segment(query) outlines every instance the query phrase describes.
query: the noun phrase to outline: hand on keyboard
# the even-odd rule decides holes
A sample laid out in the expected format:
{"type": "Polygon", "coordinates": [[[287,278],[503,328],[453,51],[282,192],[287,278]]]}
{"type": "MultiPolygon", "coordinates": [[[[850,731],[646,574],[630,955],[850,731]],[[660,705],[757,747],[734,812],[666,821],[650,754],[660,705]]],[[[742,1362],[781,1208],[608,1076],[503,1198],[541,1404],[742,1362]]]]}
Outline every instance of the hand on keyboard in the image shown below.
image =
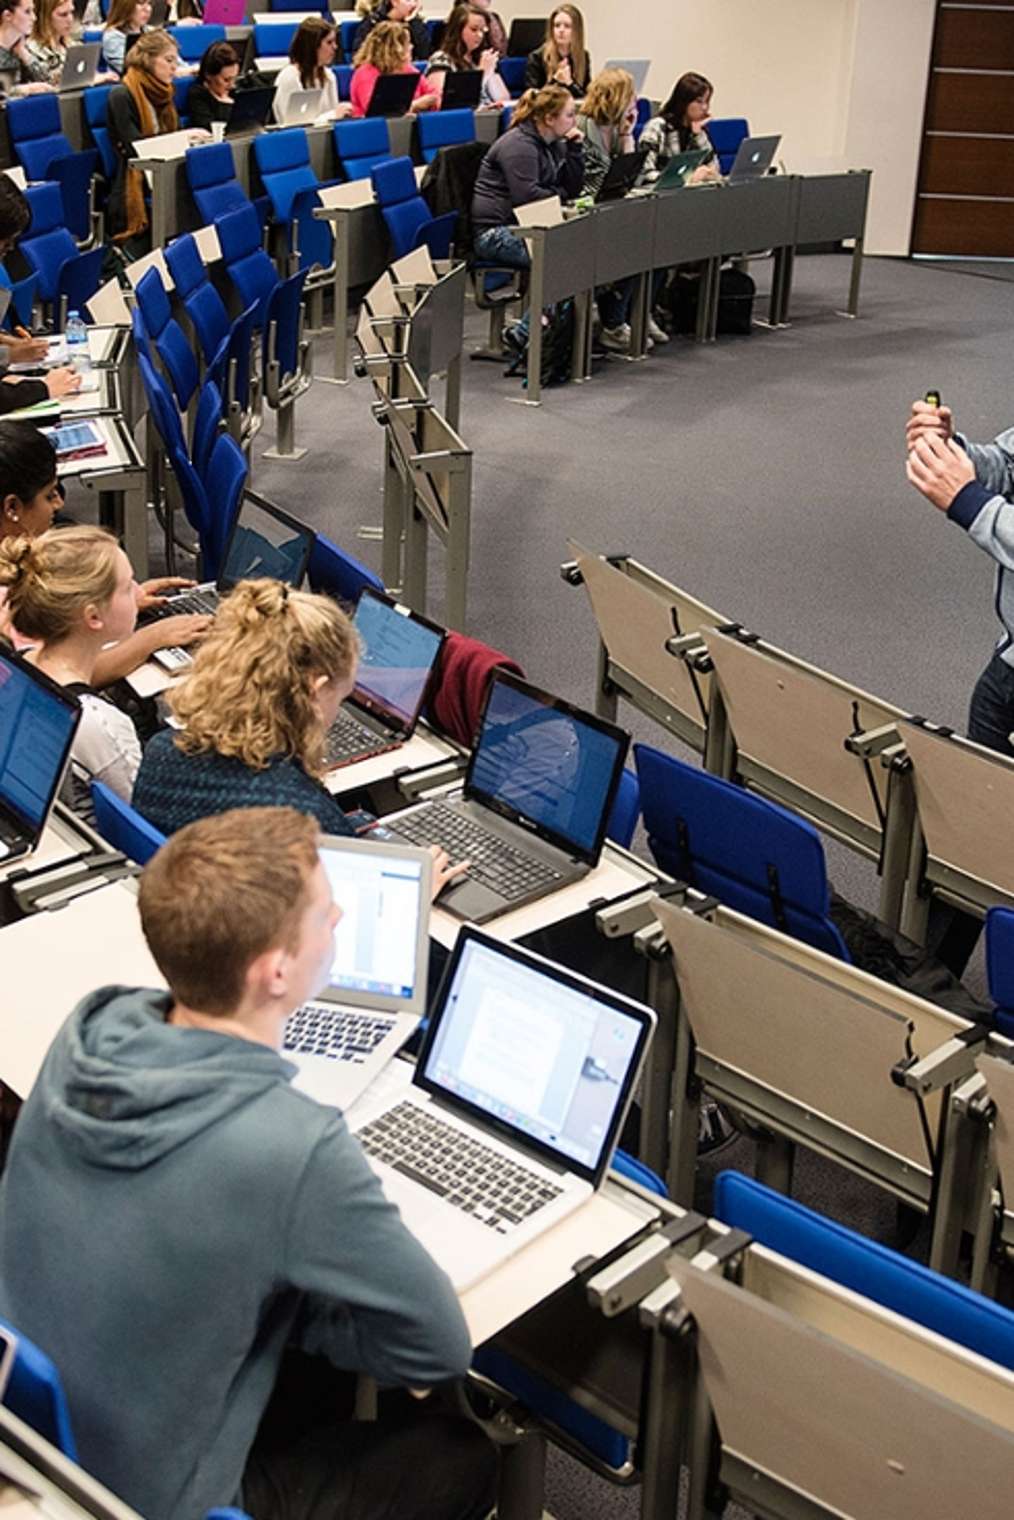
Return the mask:
{"type": "Polygon", "coordinates": [[[432,897],[435,901],[444,888],[456,882],[469,868],[470,861],[452,863],[446,851],[438,845],[430,845],[429,850],[434,862],[432,877],[432,897]]]}
{"type": "Polygon", "coordinates": [[[204,614],[188,614],[184,613],[160,619],[154,626],[159,634],[156,648],[186,647],[195,643],[207,632],[213,621],[211,616],[204,614]]]}
{"type": "Polygon", "coordinates": [[[196,583],[190,578],[171,576],[150,579],[139,584],[136,589],[136,601],[139,614],[153,611],[165,605],[167,593],[194,586],[196,583]]]}

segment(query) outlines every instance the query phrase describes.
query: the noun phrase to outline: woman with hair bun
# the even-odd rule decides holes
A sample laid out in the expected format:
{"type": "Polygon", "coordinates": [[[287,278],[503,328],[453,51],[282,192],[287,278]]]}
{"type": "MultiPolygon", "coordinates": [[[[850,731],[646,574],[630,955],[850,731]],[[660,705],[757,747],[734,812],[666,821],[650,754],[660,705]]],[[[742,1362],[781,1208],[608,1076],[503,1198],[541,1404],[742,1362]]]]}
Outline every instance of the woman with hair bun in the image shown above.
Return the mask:
{"type": "Polygon", "coordinates": [[[97,527],[79,526],[49,530],[37,538],[0,538],[0,586],[6,589],[7,609],[16,628],[34,644],[26,657],[49,677],[79,697],[83,714],[74,742],[63,796],[72,808],[89,821],[93,819],[89,781],[98,778],[128,802],[142,753],[132,721],[109,701],[98,694],[93,685],[96,662],[104,645],[130,636],[137,616],[136,586],[130,562],[111,534],[97,527]]]}

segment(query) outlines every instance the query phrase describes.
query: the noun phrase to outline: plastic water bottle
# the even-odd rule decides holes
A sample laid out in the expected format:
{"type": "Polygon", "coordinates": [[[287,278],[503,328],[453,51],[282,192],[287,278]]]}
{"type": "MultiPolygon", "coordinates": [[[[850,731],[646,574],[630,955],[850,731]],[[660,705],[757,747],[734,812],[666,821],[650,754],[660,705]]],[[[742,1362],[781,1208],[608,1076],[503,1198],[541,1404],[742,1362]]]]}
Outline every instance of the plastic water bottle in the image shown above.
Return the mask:
{"type": "Polygon", "coordinates": [[[89,354],[87,326],[77,309],[68,313],[65,329],[68,362],[80,371],[89,366],[89,354]]]}

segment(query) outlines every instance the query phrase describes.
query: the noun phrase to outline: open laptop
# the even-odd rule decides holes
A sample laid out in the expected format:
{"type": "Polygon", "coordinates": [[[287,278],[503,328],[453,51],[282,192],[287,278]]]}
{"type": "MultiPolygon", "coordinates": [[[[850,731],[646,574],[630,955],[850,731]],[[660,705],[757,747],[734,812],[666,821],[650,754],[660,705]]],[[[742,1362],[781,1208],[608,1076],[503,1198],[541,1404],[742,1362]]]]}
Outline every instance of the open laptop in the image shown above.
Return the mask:
{"type": "Polygon", "coordinates": [[[284,109],[278,123],[286,127],[304,125],[312,125],[316,118],[320,114],[324,91],[320,89],[294,90],[285,103],[284,109]]]}
{"type": "Polygon", "coordinates": [[[626,71],[633,79],[636,97],[641,97],[644,93],[644,88],[651,61],[647,59],[615,59],[607,62],[604,67],[608,70],[619,69],[626,71]]]}
{"type": "MultiPolygon", "coordinates": [[[[144,620],[151,621],[183,613],[215,614],[222,598],[241,580],[263,578],[276,579],[294,587],[302,585],[315,537],[313,531],[291,515],[254,493],[246,491],[231,531],[218,579],[170,596],[144,620]]],[[[151,658],[174,673],[192,662],[188,650],[173,646],[155,652],[151,658]]]]}
{"type": "Polygon", "coordinates": [[[426,698],[436,663],[446,638],[446,632],[423,616],[370,589],[362,591],[353,620],[362,646],[356,685],[326,737],[325,759],[328,767],[338,767],[399,747],[412,736],[426,698]]]}
{"type": "Polygon", "coordinates": [[[766,174],[770,168],[781,140],[781,135],[759,137],[747,137],[741,141],[734,161],[729,172],[728,179],[734,182],[760,177],[766,174]]]}
{"type": "Polygon", "coordinates": [[[595,196],[595,200],[597,204],[623,198],[632,190],[640,176],[647,157],[647,149],[640,149],[617,155],[611,162],[608,170],[595,196]]]}
{"type": "Polygon", "coordinates": [[[491,681],[476,743],[469,760],[461,795],[425,803],[385,821],[383,837],[402,838],[419,845],[439,844],[456,860],[470,862],[469,874],[443,891],[438,904],[456,917],[482,923],[579,879],[598,863],[608,820],[629,744],[629,736],[613,724],[542,691],[510,673],[498,669],[491,681]]]}
{"type": "Polygon", "coordinates": [[[413,69],[408,73],[401,73],[381,75],[376,80],[366,113],[368,117],[386,116],[393,117],[405,115],[410,109],[419,81],[419,74],[413,69]]]}
{"type": "Polygon", "coordinates": [[[664,191],[685,187],[690,177],[698,167],[714,158],[714,152],[706,148],[689,150],[685,152],[674,154],[668,161],[652,188],[657,191],[664,191]]]}
{"type": "Polygon", "coordinates": [[[441,109],[465,108],[474,110],[478,108],[481,96],[483,76],[481,70],[473,69],[457,71],[445,70],[441,101],[441,109]]]}
{"type": "Polygon", "coordinates": [[[226,125],[225,136],[231,137],[256,130],[266,124],[270,115],[275,92],[273,86],[267,86],[240,90],[236,92],[233,105],[226,125]]]}
{"type": "Polygon", "coordinates": [[[320,858],[342,915],[334,934],[334,955],[325,989],[286,1020],[282,1052],[299,1070],[293,1085],[318,1101],[344,1108],[353,1103],[416,1029],[426,1008],[432,859],[427,851],[366,840],[325,836],[319,843],[320,858]]]}
{"type": "Polygon", "coordinates": [[[526,56],[541,46],[546,40],[547,26],[545,18],[516,18],[511,22],[508,38],[508,55],[514,57],[526,56]]]}
{"type": "Polygon", "coordinates": [[[14,653],[0,649],[0,862],[31,853],[38,845],[60,787],[82,711],[78,700],[14,653]]]}
{"type": "Polygon", "coordinates": [[[79,43],[70,45],[67,49],[62,72],[58,86],[58,91],[87,88],[93,84],[99,67],[102,47],[101,43],[79,43]]]}
{"type": "Polygon", "coordinates": [[[205,24],[214,24],[230,26],[238,26],[244,23],[246,12],[246,0],[205,0],[202,19],[205,24]]]}
{"type": "Polygon", "coordinates": [[[365,1096],[349,1123],[407,1225],[462,1291],[590,1199],[605,1178],[656,1021],[651,1010],[515,945],[497,942],[469,925],[459,935],[411,1082],[399,1092],[365,1096]]]}

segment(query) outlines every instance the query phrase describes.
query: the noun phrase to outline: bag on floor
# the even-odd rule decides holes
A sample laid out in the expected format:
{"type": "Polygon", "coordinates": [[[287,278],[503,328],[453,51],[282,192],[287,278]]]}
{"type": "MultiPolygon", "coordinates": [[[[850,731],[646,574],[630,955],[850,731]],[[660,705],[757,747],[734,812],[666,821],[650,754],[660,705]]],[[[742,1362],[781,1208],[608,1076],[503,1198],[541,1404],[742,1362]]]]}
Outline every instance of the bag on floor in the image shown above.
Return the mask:
{"type": "MultiPolygon", "coordinates": [[[[542,340],[540,380],[542,386],[566,383],[571,377],[575,328],[575,312],[573,299],[567,298],[556,305],[547,325],[542,329],[542,340]]],[[[527,351],[518,354],[505,372],[507,376],[525,375],[527,360],[527,351]]]]}
{"type": "MultiPolygon", "coordinates": [[[[723,334],[749,335],[752,329],[752,316],[756,285],[749,275],[735,268],[725,268],[720,271],[717,322],[717,333],[723,334]]],[[[690,335],[696,333],[699,296],[701,283],[700,274],[685,274],[678,273],[671,283],[668,294],[675,332],[690,335]]]]}

